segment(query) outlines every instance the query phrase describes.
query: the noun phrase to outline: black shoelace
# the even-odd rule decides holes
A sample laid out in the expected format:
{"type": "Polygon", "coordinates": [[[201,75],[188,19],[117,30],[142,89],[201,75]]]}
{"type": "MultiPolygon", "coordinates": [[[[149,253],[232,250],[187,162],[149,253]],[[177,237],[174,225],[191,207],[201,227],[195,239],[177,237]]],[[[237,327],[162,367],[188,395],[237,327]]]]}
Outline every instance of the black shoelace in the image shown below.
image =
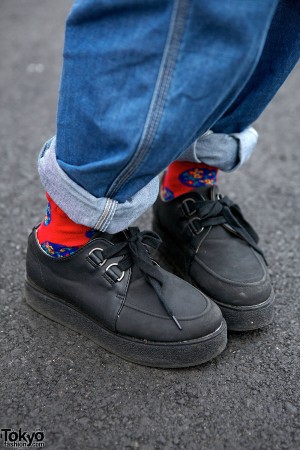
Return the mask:
{"type": "Polygon", "coordinates": [[[206,227],[224,224],[228,224],[234,231],[262,256],[267,265],[267,262],[263,252],[258,245],[259,237],[253,228],[245,219],[242,214],[240,207],[225,196],[213,201],[207,200],[200,200],[193,203],[193,208],[196,212],[197,216],[200,220],[200,224],[202,227],[206,227]]]}
{"type": "Polygon", "coordinates": [[[117,256],[123,256],[122,260],[118,262],[118,266],[122,271],[126,271],[134,265],[136,265],[143,274],[150,285],[152,286],[165,310],[175,323],[180,330],[182,330],[182,328],[171,309],[168,305],[162,290],[163,282],[163,276],[157,265],[152,260],[144,244],[146,244],[156,250],[161,243],[161,239],[157,234],[151,231],[146,231],[140,232],[137,227],[131,227],[125,232],[128,236],[127,240],[108,247],[101,252],[104,259],[108,259],[117,256]]]}

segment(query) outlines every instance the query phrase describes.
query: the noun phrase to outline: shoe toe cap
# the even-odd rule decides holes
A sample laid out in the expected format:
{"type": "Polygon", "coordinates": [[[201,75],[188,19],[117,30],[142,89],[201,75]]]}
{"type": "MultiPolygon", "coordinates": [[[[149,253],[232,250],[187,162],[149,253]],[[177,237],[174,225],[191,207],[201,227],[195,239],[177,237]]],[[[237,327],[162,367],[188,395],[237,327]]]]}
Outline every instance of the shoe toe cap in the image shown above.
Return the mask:
{"type": "Polygon", "coordinates": [[[153,341],[168,342],[177,342],[201,338],[215,332],[221,325],[223,318],[219,307],[204,295],[200,291],[176,276],[161,269],[164,274],[163,294],[168,304],[182,328],[181,331],[172,319],[166,312],[155,292],[151,286],[142,278],[130,284],[126,300],[118,317],[116,325],[118,332],[130,336],[153,341]]]}
{"type": "Polygon", "coordinates": [[[238,270],[238,276],[235,276],[235,271],[232,267],[231,275],[226,275],[214,267],[210,267],[196,257],[192,264],[190,273],[192,278],[210,298],[221,303],[237,306],[254,306],[263,303],[269,298],[272,293],[272,288],[269,276],[262,260],[257,255],[257,270],[255,275],[250,280],[246,264],[241,264],[238,270]]]}

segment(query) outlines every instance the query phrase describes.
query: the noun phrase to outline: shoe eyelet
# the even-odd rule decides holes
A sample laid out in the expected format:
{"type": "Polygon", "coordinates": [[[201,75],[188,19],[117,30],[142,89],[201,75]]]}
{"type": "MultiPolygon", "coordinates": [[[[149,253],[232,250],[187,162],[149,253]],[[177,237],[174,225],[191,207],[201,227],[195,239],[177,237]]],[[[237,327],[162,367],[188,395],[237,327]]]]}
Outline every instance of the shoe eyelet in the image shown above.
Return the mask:
{"type": "Polygon", "coordinates": [[[223,195],[219,193],[216,194],[216,199],[219,200],[223,199],[223,195]]]}
{"type": "Polygon", "coordinates": [[[107,262],[107,259],[103,259],[102,262],[99,257],[93,252],[98,251],[102,252],[104,250],[101,248],[93,248],[89,253],[88,258],[90,258],[92,262],[101,267],[102,266],[107,262]]]}
{"type": "MultiPolygon", "coordinates": [[[[125,275],[125,271],[122,271],[121,275],[118,278],[114,279],[112,278],[108,272],[109,268],[110,270],[112,266],[117,266],[119,268],[118,264],[116,263],[112,263],[105,269],[105,273],[112,279],[112,281],[116,282],[120,282],[124,277],[125,275]]],[[[116,273],[112,271],[112,272],[116,277],[117,275],[118,274],[114,274],[116,273]]]]}
{"type": "Polygon", "coordinates": [[[183,214],[187,217],[189,217],[195,214],[196,212],[196,210],[195,209],[191,211],[189,205],[188,207],[188,202],[191,202],[195,204],[196,202],[197,201],[192,198],[187,198],[183,200],[181,204],[181,208],[183,212],[183,214]]]}
{"type": "Polygon", "coordinates": [[[201,225],[201,220],[199,217],[193,217],[188,223],[188,227],[192,233],[192,234],[197,235],[199,235],[204,229],[204,227],[202,226],[200,226],[200,228],[195,224],[200,222],[201,225]]]}

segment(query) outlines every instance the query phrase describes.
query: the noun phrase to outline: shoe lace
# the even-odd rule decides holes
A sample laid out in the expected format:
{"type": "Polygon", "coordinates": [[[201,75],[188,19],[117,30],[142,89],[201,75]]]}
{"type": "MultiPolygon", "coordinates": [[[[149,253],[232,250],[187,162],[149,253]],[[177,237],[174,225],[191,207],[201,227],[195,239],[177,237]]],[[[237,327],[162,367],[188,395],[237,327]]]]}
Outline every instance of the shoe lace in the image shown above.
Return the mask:
{"type": "Polygon", "coordinates": [[[151,231],[146,231],[140,232],[138,227],[129,227],[125,233],[128,238],[124,241],[108,247],[102,251],[103,258],[108,259],[117,256],[123,256],[122,260],[118,262],[118,266],[122,271],[126,271],[134,265],[138,267],[143,274],[148,283],[152,286],[157,295],[157,296],[167,313],[172,319],[180,330],[182,330],[181,326],[167,302],[162,290],[163,282],[162,272],[159,270],[158,265],[153,262],[145,245],[157,249],[162,242],[159,236],[155,233],[151,231]]]}
{"type": "Polygon", "coordinates": [[[219,196],[218,200],[203,200],[203,199],[196,201],[193,205],[193,209],[197,212],[197,216],[200,220],[200,224],[203,228],[206,227],[218,225],[227,224],[243,239],[254,249],[261,255],[267,265],[267,262],[263,252],[258,245],[259,237],[253,228],[243,216],[240,207],[226,196],[223,197],[219,196]]]}

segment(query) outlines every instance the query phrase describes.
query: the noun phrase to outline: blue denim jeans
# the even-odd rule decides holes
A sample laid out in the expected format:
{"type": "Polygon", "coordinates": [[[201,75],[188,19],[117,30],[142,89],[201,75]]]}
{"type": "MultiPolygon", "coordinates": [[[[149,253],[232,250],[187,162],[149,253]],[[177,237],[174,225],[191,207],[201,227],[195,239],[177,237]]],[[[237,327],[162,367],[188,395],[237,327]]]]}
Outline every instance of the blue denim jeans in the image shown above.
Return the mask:
{"type": "Polygon", "coordinates": [[[125,228],[154,202],[158,191],[158,174],[176,159],[206,162],[226,171],[234,170],[248,158],[256,144],[257,136],[251,125],[256,120],[280,87],[298,60],[300,51],[300,2],[293,0],[142,0],[76,0],[67,20],[63,67],[58,108],[56,137],[45,143],[39,159],[39,171],[43,185],[55,201],[75,222],[113,233],[125,228]]]}

